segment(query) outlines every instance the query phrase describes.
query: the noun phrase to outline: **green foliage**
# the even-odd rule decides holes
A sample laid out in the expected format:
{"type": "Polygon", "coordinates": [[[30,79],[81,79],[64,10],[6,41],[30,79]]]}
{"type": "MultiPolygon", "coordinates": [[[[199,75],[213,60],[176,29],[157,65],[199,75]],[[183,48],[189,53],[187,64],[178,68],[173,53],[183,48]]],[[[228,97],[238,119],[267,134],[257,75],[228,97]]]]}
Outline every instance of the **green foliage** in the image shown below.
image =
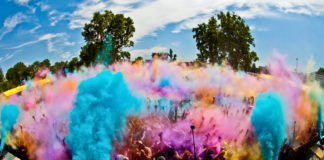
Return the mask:
{"type": "Polygon", "coordinates": [[[99,52],[101,48],[101,43],[99,44],[98,42],[97,44],[93,43],[89,43],[85,45],[86,46],[81,47],[80,57],[82,64],[83,64],[88,67],[89,67],[91,63],[95,62],[97,55],[98,51],[99,52]]]}
{"type": "Polygon", "coordinates": [[[177,59],[177,55],[175,54],[173,54],[173,50],[170,48],[168,56],[170,60],[171,61],[175,61],[177,59]]]}
{"type": "Polygon", "coordinates": [[[37,71],[43,68],[49,68],[50,66],[50,61],[47,59],[46,59],[41,62],[37,61],[36,60],[33,64],[29,65],[27,69],[28,75],[30,79],[34,78],[37,71]]]}
{"type": "Polygon", "coordinates": [[[0,68],[0,83],[4,81],[5,80],[2,68],[0,68]]]}
{"type": "Polygon", "coordinates": [[[14,65],[15,66],[9,69],[8,70],[6,74],[6,79],[11,82],[14,86],[20,85],[21,84],[23,80],[27,80],[27,79],[29,76],[28,70],[27,66],[23,63],[22,62],[18,62],[18,63],[14,65]]]}
{"type": "Polygon", "coordinates": [[[66,61],[62,61],[60,62],[56,62],[52,67],[51,65],[50,70],[54,73],[63,72],[65,68],[68,68],[68,64],[70,64],[66,61]]]}
{"type": "Polygon", "coordinates": [[[10,89],[15,87],[16,86],[12,84],[11,81],[2,81],[4,82],[0,82],[0,92],[3,92],[10,89]]]}
{"type": "Polygon", "coordinates": [[[319,74],[324,75],[324,68],[320,67],[322,68],[318,68],[320,69],[315,73],[319,74]]]}
{"type": "Polygon", "coordinates": [[[72,72],[80,68],[80,66],[81,66],[78,58],[76,57],[75,57],[69,62],[68,63],[67,67],[70,73],[71,72],[72,72]]]}
{"type": "Polygon", "coordinates": [[[137,61],[142,61],[143,59],[143,57],[139,56],[135,59],[135,63],[137,61]]]}
{"type": "Polygon", "coordinates": [[[131,56],[130,52],[126,51],[121,51],[119,55],[118,54],[116,59],[117,61],[124,60],[130,60],[131,56]]]}
{"type": "Polygon", "coordinates": [[[220,12],[215,19],[214,16],[210,18],[207,24],[206,23],[198,24],[198,26],[192,29],[194,33],[193,37],[196,39],[196,43],[197,49],[201,52],[197,54],[197,61],[204,62],[216,63],[221,64],[226,58],[235,71],[239,69],[249,71],[252,69],[254,62],[258,60],[258,57],[255,51],[250,51],[250,46],[255,46],[253,37],[250,32],[249,26],[246,25],[244,20],[239,16],[234,13],[227,12],[227,13],[220,12]],[[221,21],[218,24],[217,21],[221,21]]]}
{"type": "Polygon", "coordinates": [[[22,81],[34,78],[37,71],[41,69],[48,68],[55,74],[55,73],[62,72],[66,69],[70,70],[69,71],[69,72],[73,72],[75,70],[80,68],[81,64],[77,57],[75,57],[69,62],[65,61],[57,62],[53,65],[51,67],[50,61],[47,59],[43,60],[42,62],[36,61],[27,67],[24,63],[20,62],[19,62],[13,66],[14,67],[8,69],[6,73],[6,79],[5,81],[4,76],[2,70],[1,68],[0,70],[0,91],[3,92],[10,89],[22,84],[22,81]]]}
{"type": "Polygon", "coordinates": [[[80,57],[81,61],[88,66],[96,60],[97,54],[100,51],[104,41],[107,38],[108,34],[112,34],[112,45],[111,58],[112,62],[121,59],[130,57],[130,55],[124,53],[126,52],[121,52],[122,47],[130,47],[134,45],[134,42],[130,40],[130,39],[135,31],[135,27],[132,25],[134,24],[132,18],[126,17],[122,14],[115,14],[112,12],[107,10],[102,14],[99,12],[95,12],[91,21],[85,25],[83,29],[82,35],[87,43],[86,45],[81,48],[81,52],[80,57]]]}

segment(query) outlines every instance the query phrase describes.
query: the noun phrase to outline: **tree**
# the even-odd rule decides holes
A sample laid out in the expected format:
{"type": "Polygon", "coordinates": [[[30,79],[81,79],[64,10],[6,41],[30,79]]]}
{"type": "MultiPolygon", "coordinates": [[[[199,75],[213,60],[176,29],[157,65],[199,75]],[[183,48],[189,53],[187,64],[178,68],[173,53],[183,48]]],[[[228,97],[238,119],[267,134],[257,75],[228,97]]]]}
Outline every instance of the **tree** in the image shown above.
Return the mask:
{"type": "Polygon", "coordinates": [[[0,82],[0,92],[3,92],[10,89],[15,87],[16,86],[12,84],[11,81],[2,81],[4,82],[0,82]]]}
{"type": "Polygon", "coordinates": [[[130,60],[131,56],[130,52],[126,51],[121,51],[119,55],[118,54],[116,59],[117,61],[122,60],[130,60]]]}
{"type": "Polygon", "coordinates": [[[142,56],[138,56],[135,60],[135,62],[138,61],[143,61],[143,57],[142,56]]]}
{"type": "Polygon", "coordinates": [[[174,52],[173,51],[170,47],[169,53],[168,57],[169,56],[170,61],[175,61],[177,59],[177,55],[172,53],[174,52]]]}
{"type": "Polygon", "coordinates": [[[49,60],[47,59],[46,59],[44,60],[40,63],[41,68],[42,67],[44,67],[49,68],[51,65],[49,60]]]}
{"type": "Polygon", "coordinates": [[[43,60],[42,62],[36,61],[32,63],[34,64],[29,65],[27,69],[28,74],[30,79],[34,78],[35,75],[37,71],[43,68],[50,68],[50,61],[47,59],[43,60]]]}
{"type": "Polygon", "coordinates": [[[318,68],[320,69],[315,73],[319,74],[324,75],[324,68],[320,67],[322,68],[318,68]]]}
{"type": "Polygon", "coordinates": [[[2,81],[3,83],[5,79],[4,76],[2,68],[0,68],[0,84],[2,81]]]}
{"type": "Polygon", "coordinates": [[[19,85],[21,84],[23,80],[27,80],[30,75],[29,74],[27,68],[25,64],[21,62],[18,62],[18,63],[14,65],[15,66],[9,69],[8,70],[6,74],[6,79],[15,86],[19,85]]]}
{"type": "Polygon", "coordinates": [[[68,62],[62,61],[60,62],[56,62],[52,67],[51,65],[50,70],[54,73],[56,73],[64,71],[65,67],[66,69],[68,65],[68,62]]]}
{"type": "Polygon", "coordinates": [[[216,63],[221,64],[225,57],[224,53],[220,51],[220,38],[219,34],[220,34],[219,26],[215,17],[214,16],[209,19],[208,24],[204,23],[200,24],[198,24],[198,27],[192,29],[193,33],[194,31],[194,36],[192,37],[196,39],[196,44],[197,48],[200,52],[197,56],[198,61],[205,62],[207,62],[208,59],[210,63],[216,63]]]}
{"type": "Polygon", "coordinates": [[[248,71],[252,69],[253,63],[259,59],[255,51],[250,51],[250,46],[255,46],[253,37],[250,32],[249,26],[246,25],[244,20],[239,16],[234,13],[227,12],[227,13],[220,12],[217,16],[217,20],[214,16],[210,18],[207,24],[206,23],[198,24],[199,25],[191,30],[194,32],[193,38],[195,38],[196,42],[197,49],[201,52],[197,54],[197,61],[203,62],[216,63],[221,64],[226,58],[229,63],[235,70],[240,69],[248,71]],[[221,21],[218,24],[217,21],[221,21]]]}
{"type": "Polygon", "coordinates": [[[81,60],[80,60],[82,64],[86,65],[87,67],[90,66],[91,63],[95,62],[97,54],[100,51],[101,47],[101,46],[97,44],[93,43],[89,43],[85,45],[81,48],[80,56],[79,54],[81,60]]]}
{"type": "Polygon", "coordinates": [[[108,34],[112,34],[112,50],[110,54],[112,62],[125,57],[128,58],[129,56],[120,50],[124,47],[130,47],[134,45],[134,42],[130,40],[130,39],[135,31],[135,27],[133,25],[133,21],[130,17],[126,17],[122,14],[113,14],[113,12],[107,10],[102,14],[99,12],[95,12],[91,21],[85,25],[83,29],[82,35],[87,43],[86,45],[81,48],[80,58],[82,62],[88,66],[96,60],[97,53],[101,50],[104,40],[107,38],[108,34]]]}
{"type": "Polygon", "coordinates": [[[67,67],[70,73],[71,72],[72,72],[80,67],[79,63],[80,63],[77,57],[76,57],[72,58],[72,60],[68,63],[67,67]]]}

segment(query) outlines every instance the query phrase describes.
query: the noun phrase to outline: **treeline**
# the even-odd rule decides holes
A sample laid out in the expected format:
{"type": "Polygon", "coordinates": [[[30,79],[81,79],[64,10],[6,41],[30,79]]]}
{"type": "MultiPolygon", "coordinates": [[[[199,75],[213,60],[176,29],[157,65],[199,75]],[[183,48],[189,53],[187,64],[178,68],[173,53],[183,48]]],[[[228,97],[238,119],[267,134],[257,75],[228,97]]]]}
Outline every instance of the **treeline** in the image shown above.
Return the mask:
{"type": "Polygon", "coordinates": [[[322,68],[319,68],[319,69],[316,73],[324,76],[324,68],[320,67],[322,68]]]}
{"type": "MultiPolygon", "coordinates": [[[[105,64],[124,60],[129,61],[132,55],[127,51],[123,51],[123,48],[133,46],[134,42],[130,40],[135,31],[134,22],[130,17],[126,17],[122,14],[115,14],[107,9],[104,13],[95,12],[91,21],[84,26],[82,34],[86,43],[81,49],[79,57],[75,57],[70,61],[65,61],[57,62],[52,65],[48,59],[41,62],[37,61],[27,67],[23,62],[19,62],[9,69],[5,75],[0,69],[0,90],[1,92],[20,85],[24,80],[33,79],[38,70],[42,68],[49,68],[52,73],[63,72],[72,72],[83,65],[87,67],[99,62],[105,64]]],[[[201,23],[192,29],[193,37],[196,41],[196,46],[199,51],[197,58],[194,62],[203,64],[207,63],[212,64],[225,64],[229,65],[235,70],[241,70],[250,72],[259,73],[262,68],[256,67],[255,62],[259,60],[257,53],[251,50],[251,46],[255,47],[254,40],[250,32],[250,28],[241,17],[232,12],[220,13],[210,18],[207,23],[201,23]]],[[[172,61],[176,60],[177,56],[170,48],[169,53],[158,53],[157,56],[172,61]]],[[[324,75],[324,69],[322,68],[317,72],[324,75]]],[[[143,57],[138,57],[134,60],[143,60],[143,57]]]]}
{"type": "Polygon", "coordinates": [[[77,69],[79,69],[82,64],[77,57],[75,57],[70,61],[65,61],[57,62],[52,65],[51,66],[50,60],[46,59],[40,62],[41,61],[36,61],[29,65],[28,66],[21,62],[16,63],[14,66],[8,69],[5,75],[4,74],[1,68],[0,71],[0,92],[2,92],[18,86],[27,80],[32,79],[36,76],[37,71],[41,70],[42,69],[49,69],[51,73],[55,74],[56,73],[60,72],[65,73],[66,71],[71,72],[72,72],[77,69]]]}

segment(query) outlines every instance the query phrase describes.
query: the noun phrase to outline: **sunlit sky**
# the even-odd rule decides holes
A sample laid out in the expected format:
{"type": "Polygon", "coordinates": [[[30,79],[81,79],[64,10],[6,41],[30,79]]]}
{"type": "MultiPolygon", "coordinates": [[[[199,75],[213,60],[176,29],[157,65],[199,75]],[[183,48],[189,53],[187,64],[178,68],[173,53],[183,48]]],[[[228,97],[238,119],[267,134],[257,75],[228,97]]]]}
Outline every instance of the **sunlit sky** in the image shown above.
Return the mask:
{"type": "Polygon", "coordinates": [[[312,57],[315,62],[315,70],[324,66],[324,0],[257,0],[253,1],[241,0],[127,0],[86,0],[82,1],[72,0],[43,0],[0,0],[0,67],[5,71],[19,61],[29,64],[48,58],[53,63],[57,61],[68,60],[79,55],[80,49],[85,43],[81,35],[82,27],[91,20],[94,11],[111,10],[115,13],[123,13],[133,19],[136,30],[133,39],[135,43],[134,47],[125,49],[132,53],[132,60],[138,56],[149,58],[152,52],[167,51],[172,48],[180,60],[189,61],[196,59],[197,50],[191,29],[200,23],[205,22],[212,16],[222,11],[233,11],[245,19],[255,40],[256,47],[251,49],[256,51],[260,59],[256,64],[265,65],[273,60],[273,53],[277,52],[285,55],[287,63],[291,69],[295,69],[296,63],[298,57],[298,71],[304,71],[308,62],[312,57]]]}

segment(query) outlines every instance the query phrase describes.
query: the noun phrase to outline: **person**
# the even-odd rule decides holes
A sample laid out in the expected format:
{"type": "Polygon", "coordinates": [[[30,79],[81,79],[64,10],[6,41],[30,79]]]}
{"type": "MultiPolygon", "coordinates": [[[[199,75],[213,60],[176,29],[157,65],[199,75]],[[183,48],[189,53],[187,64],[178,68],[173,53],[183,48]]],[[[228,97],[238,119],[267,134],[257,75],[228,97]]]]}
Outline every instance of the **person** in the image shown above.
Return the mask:
{"type": "Polygon", "coordinates": [[[201,156],[201,159],[206,160],[212,160],[214,152],[206,145],[205,144],[203,150],[199,155],[200,158],[201,156]]]}
{"type": "Polygon", "coordinates": [[[182,158],[180,157],[175,149],[171,147],[171,148],[168,149],[166,159],[169,160],[182,160],[182,158]]]}
{"type": "Polygon", "coordinates": [[[158,134],[160,141],[153,146],[153,149],[154,153],[160,153],[158,152],[166,153],[166,152],[170,147],[170,145],[165,142],[163,138],[163,132],[161,132],[158,134]]]}
{"type": "Polygon", "coordinates": [[[222,148],[220,153],[218,153],[214,158],[213,156],[212,160],[225,160],[225,154],[226,154],[223,148],[222,148]]]}
{"type": "Polygon", "coordinates": [[[164,156],[160,156],[155,159],[157,160],[166,160],[164,156]]]}
{"type": "Polygon", "coordinates": [[[121,154],[117,154],[116,158],[114,159],[117,160],[129,160],[128,157],[125,156],[121,154]]]}
{"type": "Polygon", "coordinates": [[[191,154],[192,153],[188,150],[186,150],[182,155],[182,159],[185,160],[190,160],[191,154]]]}
{"type": "Polygon", "coordinates": [[[143,144],[142,141],[138,141],[136,142],[138,146],[137,154],[139,158],[140,157],[141,160],[151,160],[152,156],[152,152],[151,149],[143,144]]]}

